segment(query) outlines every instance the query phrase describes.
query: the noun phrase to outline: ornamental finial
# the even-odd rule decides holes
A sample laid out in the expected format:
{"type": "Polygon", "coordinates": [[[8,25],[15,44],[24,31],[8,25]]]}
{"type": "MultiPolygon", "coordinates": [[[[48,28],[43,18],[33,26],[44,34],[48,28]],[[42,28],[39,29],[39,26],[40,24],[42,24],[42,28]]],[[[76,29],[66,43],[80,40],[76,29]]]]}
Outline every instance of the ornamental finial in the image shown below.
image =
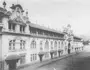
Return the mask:
{"type": "Polygon", "coordinates": [[[6,2],[4,0],[3,5],[5,9],[6,6],[6,2]]]}

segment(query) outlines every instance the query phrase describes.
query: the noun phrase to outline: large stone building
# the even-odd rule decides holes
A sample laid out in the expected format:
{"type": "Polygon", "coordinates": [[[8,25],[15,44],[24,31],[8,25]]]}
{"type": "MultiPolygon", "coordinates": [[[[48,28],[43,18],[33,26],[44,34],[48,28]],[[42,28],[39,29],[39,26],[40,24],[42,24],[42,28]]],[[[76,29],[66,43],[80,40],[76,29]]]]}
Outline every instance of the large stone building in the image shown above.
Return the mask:
{"type": "Polygon", "coordinates": [[[0,60],[1,64],[0,67],[5,69],[10,68],[8,69],[13,68],[14,68],[14,67],[26,64],[34,63],[46,60],[53,59],[53,58],[62,56],[68,54],[68,50],[69,48],[69,53],[75,52],[75,49],[76,51],[79,46],[79,49],[77,50],[81,50],[81,49],[83,45],[81,39],[82,38],[79,38],[73,35],[69,36],[68,37],[68,33],[60,32],[53,29],[47,28],[43,26],[38,25],[30,22],[28,17],[28,13],[27,11],[25,16],[23,13],[25,13],[21,5],[19,4],[14,5],[14,4],[10,7],[11,11],[8,11],[6,8],[6,4],[4,1],[3,6],[4,7],[0,7],[0,60]],[[69,39],[70,36],[70,41],[69,39]]]}

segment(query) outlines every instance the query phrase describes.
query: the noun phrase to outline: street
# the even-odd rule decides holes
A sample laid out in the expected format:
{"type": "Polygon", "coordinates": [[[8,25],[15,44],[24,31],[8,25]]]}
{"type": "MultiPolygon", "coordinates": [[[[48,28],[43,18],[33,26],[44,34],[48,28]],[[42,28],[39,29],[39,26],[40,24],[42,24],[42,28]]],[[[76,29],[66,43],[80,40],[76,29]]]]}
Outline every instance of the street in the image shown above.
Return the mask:
{"type": "Polygon", "coordinates": [[[45,0],[1,0],[0,5],[0,70],[90,70],[90,29],[89,25],[90,21],[90,0],[45,0]]]}
{"type": "Polygon", "coordinates": [[[56,60],[49,63],[44,64],[39,66],[35,66],[35,67],[32,65],[28,67],[20,69],[21,70],[90,70],[90,50],[88,50],[89,48],[89,46],[85,46],[84,51],[77,54],[71,55],[65,58],[56,60]]]}
{"type": "Polygon", "coordinates": [[[37,68],[36,70],[90,70],[90,65],[89,67],[90,63],[90,53],[80,53],[80,54],[69,57],[64,59],[53,62],[43,66],[37,68]]]}
{"type": "Polygon", "coordinates": [[[36,70],[90,70],[90,65],[89,67],[90,63],[90,53],[80,53],[80,54],[69,57],[61,60],[58,60],[56,61],[45,65],[37,68],[36,70]]]}
{"type": "Polygon", "coordinates": [[[45,64],[35,68],[29,67],[22,69],[19,70],[90,70],[90,52],[81,52],[83,53],[76,54],[72,56],[66,57],[66,58],[54,61],[47,64],[45,64]]]}

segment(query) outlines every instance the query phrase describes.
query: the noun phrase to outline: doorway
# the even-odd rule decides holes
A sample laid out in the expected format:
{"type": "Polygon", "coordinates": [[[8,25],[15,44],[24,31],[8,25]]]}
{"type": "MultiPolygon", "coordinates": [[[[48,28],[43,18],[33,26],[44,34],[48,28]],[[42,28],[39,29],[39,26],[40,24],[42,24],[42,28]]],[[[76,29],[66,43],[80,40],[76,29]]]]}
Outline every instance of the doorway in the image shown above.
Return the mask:
{"type": "Polygon", "coordinates": [[[71,46],[70,41],[68,44],[68,54],[72,53],[71,52],[70,48],[71,46]]]}

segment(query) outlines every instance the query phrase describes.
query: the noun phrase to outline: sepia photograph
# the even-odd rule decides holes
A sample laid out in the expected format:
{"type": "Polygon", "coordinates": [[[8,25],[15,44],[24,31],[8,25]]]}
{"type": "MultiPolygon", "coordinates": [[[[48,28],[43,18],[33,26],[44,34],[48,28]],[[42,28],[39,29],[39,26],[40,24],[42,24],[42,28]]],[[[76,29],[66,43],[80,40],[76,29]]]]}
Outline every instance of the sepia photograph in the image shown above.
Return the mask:
{"type": "Polygon", "coordinates": [[[90,0],[0,0],[0,70],[90,70],[90,0]]]}

